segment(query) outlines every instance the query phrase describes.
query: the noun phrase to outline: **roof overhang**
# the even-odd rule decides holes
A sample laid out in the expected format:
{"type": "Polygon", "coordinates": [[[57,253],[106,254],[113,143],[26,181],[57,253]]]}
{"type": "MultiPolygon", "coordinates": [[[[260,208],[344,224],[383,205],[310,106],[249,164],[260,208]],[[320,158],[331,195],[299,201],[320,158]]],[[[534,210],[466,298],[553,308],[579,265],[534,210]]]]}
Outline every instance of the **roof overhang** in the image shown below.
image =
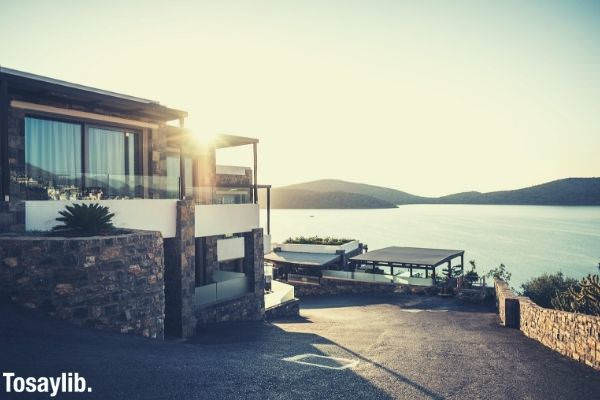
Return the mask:
{"type": "Polygon", "coordinates": [[[214,139],[215,148],[219,149],[222,148],[234,147],[252,144],[258,143],[259,139],[246,137],[226,134],[218,134],[214,139]]]}
{"type": "Polygon", "coordinates": [[[401,247],[395,246],[391,246],[358,255],[349,259],[350,262],[357,263],[373,264],[395,266],[401,266],[424,267],[434,268],[455,258],[464,255],[464,250],[435,249],[429,248],[401,247]]]}
{"type": "Polygon", "coordinates": [[[156,101],[141,98],[113,92],[42,76],[3,67],[0,67],[0,78],[8,83],[10,92],[15,93],[29,99],[46,99],[79,104],[92,108],[96,107],[115,112],[128,114],[150,120],[161,122],[175,120],[187,117],[187,112],[162,106],[156,101]]]}
{"type": "Polygon", "coordinates": [[[165,128],[167,136],[167,143],[168,147],[175,148],[185,147],[190,148],[209,147],[218,149],[258,143],[258,139],[232,135],[220,134],[213,137],[206,137],[204,138],[200,135],[195,139],[194,134],[190,129],[167,125],[165,128]]]}

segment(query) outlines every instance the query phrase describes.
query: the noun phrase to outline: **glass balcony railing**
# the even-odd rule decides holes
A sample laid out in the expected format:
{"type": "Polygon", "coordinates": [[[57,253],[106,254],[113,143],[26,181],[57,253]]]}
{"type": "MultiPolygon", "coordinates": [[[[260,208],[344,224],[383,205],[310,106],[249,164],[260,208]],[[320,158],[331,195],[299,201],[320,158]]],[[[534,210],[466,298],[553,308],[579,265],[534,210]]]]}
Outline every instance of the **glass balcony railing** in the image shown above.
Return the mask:
{"type": "Polygon", "coordinates": [[[195,288],[194,303],[194,308],[200,308],[206,305],[222,301],[240,297],[251,291],[251,287],[249,277],[242,273],[223,271],[215,271],[212,278],[213,283],[201,286],[195,288]]]}
{"type": "Polygon", "coordinates": [[[179,187],[179,178],[158,176],[99,174],[82,173],[65,175],[53,174],[46,174],[33,177],[24,176],[20,177],[11,176],[11,196],[24,200],[97,200],[120,199],[178,199],[180,194],[179,187]]]}
{"type": "Polygon", "coordinates": [[[202,187],[194,187],[184,189],[186,199],[187,198],[191,198],[195,199],[197,204],[246,204],[253,203],[252,188],[248,186],[206,186],[202,187]]]}
{"type": "MultiPolygon", "coordinates": [[[[179,177],[103,174],[79,173],[81,174],[40,174],[34,177],[28,176],[11,176],[11,196],[20,200],[64,200],[68,201],[85,200],[142,199],[178,199],[183,198],[180,187],[180,181],[179,177]]],[[[252,186],[230,186],[224,187],[214,186],[187,187],[182,191],[186,198],[195,200],[197,204],[247,204],[253,202],[252,186]]]]}

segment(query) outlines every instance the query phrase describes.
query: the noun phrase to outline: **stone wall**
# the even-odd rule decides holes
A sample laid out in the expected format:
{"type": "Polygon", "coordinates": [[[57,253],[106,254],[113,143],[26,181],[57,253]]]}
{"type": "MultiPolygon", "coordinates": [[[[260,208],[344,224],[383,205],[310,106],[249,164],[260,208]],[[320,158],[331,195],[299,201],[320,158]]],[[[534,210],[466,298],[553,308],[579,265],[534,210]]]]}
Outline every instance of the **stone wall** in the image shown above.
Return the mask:
{"type": "Polygon", "coordinates": [[[0,236],[0,297],[8,298],[18,304],[39,310],[81,326],[159,338],[163,338],[164,326],[163,242],[159,232],[134,231],[128,234],[111,236],[76,238],[25,236],[0,236]]]}
{"type": "Polygon", "coordinates": [[[295,296],[299,298],[324,295],[350,294],[371,293],[392,293],[399,287],[395,284],[379,283],[373,283],[356,281],[321,278],[320,280],[320,284],[311,284],[292,282],[286,282],[294,287],[295,296]]]}
{"type": "Polygon", "coordinates": [[[176,226],[176,237],[165,240],[165,312],[166,316],[165,327],[167,334],[179,337],[188,337],[193,335],[195,324],[193,306],[193,302],[195,290],[195,206],[193,201],[180,199],[177,203],[176,226]]]}
{"type": "Polygon", "coordinates": [[[248,186],[252,185],[253,176],[252,175],[252,168],[245,168],[245,175],[220,174],[216,174],[216,186],[248,186]]]}
{"type": "Polygon", "coordinates": [[[527,336],[541,343],[547,347],[564,355],[600,371],[600,317],[574,313],[540,307],[527,297],[520,297],[511,292],[505,282],[496,279],[495,283],[498,306],[501,322],[508,326],[514,325],[509,319],[515,318],[514,303],[518,311],[518,326],[512,326],[519,329],[527,336]]]}
{"type": "Polygon", "coordinates": [[[264,294],[248,293],[245,296],[198,308],[194,311],[197,323],[197,329],[201,330],[204,326],[224,322],[255,321],[264,319],[264,294]]]}
{"type": "Polygon", "coordinates": [[[282,318],[299,317],[299,312],[300,300],[296,298],[280,304],[278,304],[265,310],[265,320],[272,320],[282,318]]]}

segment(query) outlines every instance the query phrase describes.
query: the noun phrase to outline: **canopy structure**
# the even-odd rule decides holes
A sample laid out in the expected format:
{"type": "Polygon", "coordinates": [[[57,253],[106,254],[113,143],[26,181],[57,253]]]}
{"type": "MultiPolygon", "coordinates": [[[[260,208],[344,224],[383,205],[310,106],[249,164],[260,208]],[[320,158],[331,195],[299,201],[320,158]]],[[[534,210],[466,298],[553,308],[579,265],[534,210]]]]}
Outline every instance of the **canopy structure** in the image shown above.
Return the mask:
{"type": "Polygon", "coordinates": [[[393,276],[393,267],[409,269],[412,277],[412,269],[419,269],[425,270],[426,278],[430,270],[432,273],[432,277],[435,277],[435,268],[441,265],[446,264],[450,266],[453,259],[460,257],[460,266],[462,271],[464,268],[464,250],[434,249],[428,248],[404,247],[392,246],[357,255],[349,259],[350,264],[355,267],[359,265],[372,265],[374,270],[376,266],[385,266],[390,267],[393,276]]]}

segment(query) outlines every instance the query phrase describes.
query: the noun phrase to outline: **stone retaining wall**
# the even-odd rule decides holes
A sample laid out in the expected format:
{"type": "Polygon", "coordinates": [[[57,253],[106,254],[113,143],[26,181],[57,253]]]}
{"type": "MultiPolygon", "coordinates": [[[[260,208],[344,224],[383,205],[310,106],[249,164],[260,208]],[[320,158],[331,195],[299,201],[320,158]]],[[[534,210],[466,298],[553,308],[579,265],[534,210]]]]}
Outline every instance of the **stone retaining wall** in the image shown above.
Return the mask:
{"type": "Polygon", "coordinates": [[[294,286],[294,292],[296,297],[300,298],[312,296],[328,295],[347,294],[372,293],[389,293],[393,292],[397,289],[397,285],[384,283],[374,283],[346,280],[324,278],[320,278],[320,284],[311,284],[292,282],[286,282],[289,284],[294,286]]]}
{"type": "Polygon", "coordinates": [[[299,312],[300,300],[296,298],[280,304],[278,304],[265,310],[265,320],[271,320],[279,318],[299,317],[299,312]]]}
{"type": "Polygon", "coordinates": [[[49,314],[82,326],[125,333],[131,333],[156,338],[164,338],[164,285],[163,242],[160,233],[136,231],[123,235],[76,238],[23,236],[0,236],[0,296],[26,307],[39,309],[49,314]]]}
{"type": "Polygon", "coordinates": [[[196,329],[200,330],[205,326],[224,322],[253,321],[263,320],[264,315],[264,294],[249,293],[245,296],[195,309],[196,329]]]}
{"type": "Polygon", "coordinates": [[[600,317],[574,313],[540,307],[527,297],[520,297],[509,291],[507,283],[496,279],[495,283],[500,319],[504,325],[518,328],[527,336],[564,355],[600,371],[600,317]],[[518,321],[517,327],[512,321],[518,321]]]}

